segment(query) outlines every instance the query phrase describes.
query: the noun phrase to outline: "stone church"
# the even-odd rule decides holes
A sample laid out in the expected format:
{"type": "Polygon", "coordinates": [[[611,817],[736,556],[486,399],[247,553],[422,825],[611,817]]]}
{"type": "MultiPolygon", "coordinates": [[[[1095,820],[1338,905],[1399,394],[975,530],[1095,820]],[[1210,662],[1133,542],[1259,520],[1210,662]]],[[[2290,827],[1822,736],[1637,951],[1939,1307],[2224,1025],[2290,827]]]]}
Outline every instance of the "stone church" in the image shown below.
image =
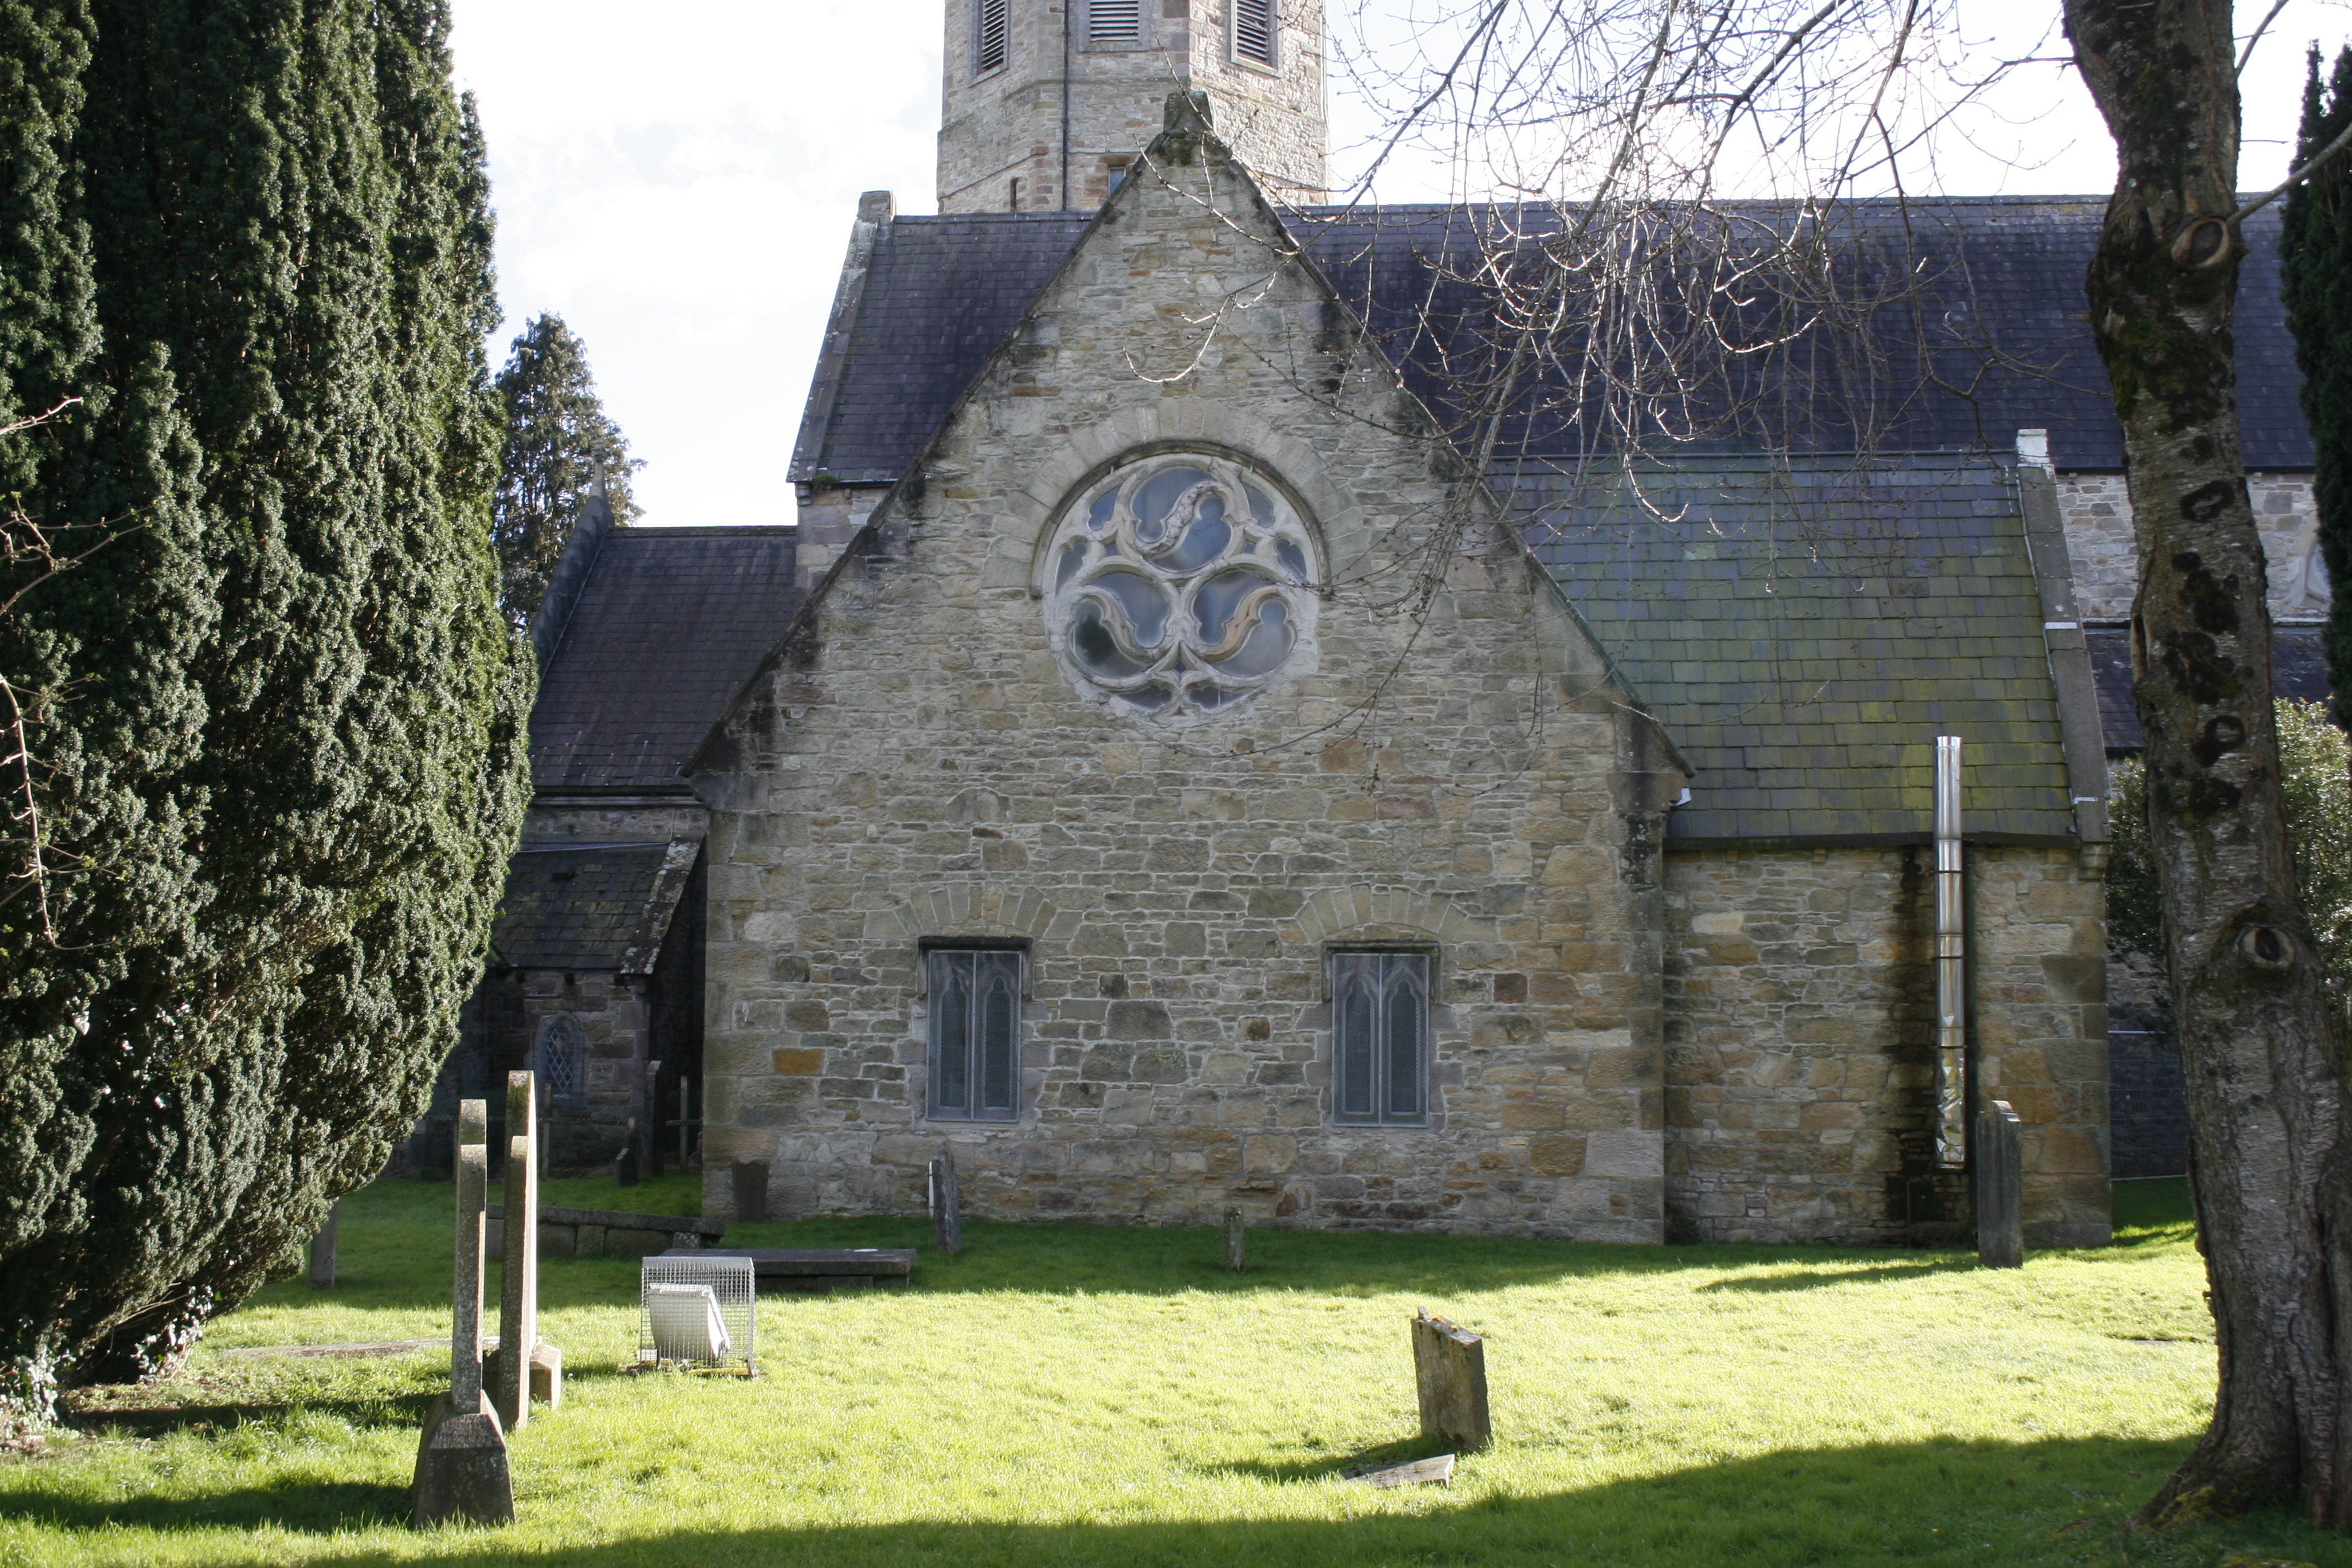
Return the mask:
{"type": "MultiPolygon", "coordinates": [[[[1431,357],[1492,312],[1444,261],[1477,216],[1438,207],[1327,207],[1323,7],[1311,0],[950,0],[937,216],[898,216],[887,192],[861,202],[792,466],[798,515],[787,525],[614,529],[592,508],[540,613],[535,804],[445,1100],[512,1064],[541,1069],[563,1161],[609,1159],[631,1117],[675,1158],[680,1110],[705,1166],[761,1162],[770,1215],[920,1213],[928,1160],[951,1145],[980,1215],[1083,1221],[1379,1227],[1628,1241],[1948,1241],[1968,1222],[1966,1165],[1937,1152],[1930,781],[1937,736],[1964,740],[1969,1097],[2005,1100],[2023,1118],[2029,1242],[2084,1246],[2108,1237],[2117,1087],[2161,1100],[2165,1047],[2146,1010],[2111,1014],[2103,900],[2107,758],[2137,748],[2121,643],[2135,572],[2120,448],[2081,304],[2100,199],[1941,199],[1910,214],[1965,273],[1987,332],[2048,351],[2059,374],[1981,374],[1964,399],[1925,361],[1904,423],[1868,457],[1713,449],[1645,476],[1649,510],[1572,482],[1575,433],[1527,419],[1483,475],[1436,433],[1447,389],[1431,357]]],[[[2309,442],[2277,298],[2274,225],[2254,231],[2239,340],[2247,451],[2271,551],[2284,687],[2319,695],[2309,442]]]]}

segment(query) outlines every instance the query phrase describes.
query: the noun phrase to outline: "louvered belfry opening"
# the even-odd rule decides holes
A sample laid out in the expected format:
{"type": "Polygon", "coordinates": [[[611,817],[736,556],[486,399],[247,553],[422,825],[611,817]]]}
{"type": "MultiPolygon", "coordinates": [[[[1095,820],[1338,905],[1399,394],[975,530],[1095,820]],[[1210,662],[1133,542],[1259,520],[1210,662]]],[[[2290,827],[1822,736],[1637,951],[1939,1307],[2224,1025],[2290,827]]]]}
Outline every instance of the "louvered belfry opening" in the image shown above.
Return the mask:
{"type": "Polygon", "coordinates": [[[1277,0],[1232,0],[1233,50],[1237,58],[1273,68],[1276,64],[1277,20],[1277,0]]]}
{"type": "Polygon", "coordinates": [[[1141,0],[1090,0],[1087,9],[1087,38],[1090,43],[1109,45],[1139,43],[1142,37],[1142,16],[1141,0]]]}
{"type": "Polygon", "coordinates": [[[934,949],[928,953],[930,1030],[930,1115],[946,1120],[1016,1120],[1018,1113],[1018,1038],[1023,952],[1016,949],[934,949]]]}
{"type": "Polygon", "coordinates": [[[1411,952],[1356,952],[1333,954],[1333,1040],[1335,1121],[1348,1123],[1421,1125],[1427,1121],[1429,954],[1411,952]]]}
{"type": "Polygon", "coordinates": [[[1002,68],[1006,63],[1008,41],[1008,0],[975,0],[974,75],[983,75],[1002,68]]]}

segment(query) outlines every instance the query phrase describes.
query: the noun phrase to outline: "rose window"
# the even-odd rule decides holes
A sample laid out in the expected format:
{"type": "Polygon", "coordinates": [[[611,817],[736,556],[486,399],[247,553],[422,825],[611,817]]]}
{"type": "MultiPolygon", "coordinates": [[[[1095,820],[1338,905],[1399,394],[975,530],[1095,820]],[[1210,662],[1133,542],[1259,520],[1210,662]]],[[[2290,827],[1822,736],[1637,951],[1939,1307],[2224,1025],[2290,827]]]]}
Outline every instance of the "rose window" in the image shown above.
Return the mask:
{"type": "Polygon", "coordinates": [[[1120,469],[1070,509],[1046,560],[1047,616],[1054,644],[1080,689],[1106,698],[1115,711],[1177,718],[1227,709],[1311,657],[1316,596],[1313,543],[1304,524],[1280,495],[1230,461],[1188,454],[1146,460],[1120,469]]]}

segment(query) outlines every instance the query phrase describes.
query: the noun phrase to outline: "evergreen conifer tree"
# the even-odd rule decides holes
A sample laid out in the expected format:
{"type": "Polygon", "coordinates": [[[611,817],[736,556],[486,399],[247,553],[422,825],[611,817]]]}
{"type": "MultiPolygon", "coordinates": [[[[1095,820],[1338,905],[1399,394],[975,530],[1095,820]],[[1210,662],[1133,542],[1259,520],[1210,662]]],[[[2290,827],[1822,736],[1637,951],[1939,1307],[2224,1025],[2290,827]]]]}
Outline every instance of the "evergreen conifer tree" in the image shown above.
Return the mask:
{"type": "Polygon", "coordinates": [[[444,0],[0,0],[0,141],[11,162],[0,205],[0,394],[18,412],[83,399],[52,422],[0,440],[0,477],[31,524],[95,531],[103,548],[26,589],[0,621],[0,675],[35,699],[28,759],[16,772],[0,930],[0,1356],[18,1405],[38,1405],[50,1383],[127,1374],[171,1359],[213,1305],[249,1291],[341,1194],[369,1179],[423,1102],[475,972],[526,794],[527,658],[499,617],[488,527],[499,427],[481,342],[494,324],[484,158],[470,110],[450,91],[444,0]],[[47,872],[30,875],[28,816],[37,814],[47,872]]]}
{"type": "MultiPolygon", "coordinates": [[[[2284,301],[2304,380],[2300,396],[2315,447],[2315,498],[2318,515],[2320,549],[2335,592],[2324,640],[2338,716],[2352,720],[2352,593],[2342,589],[2352,583],[2352,163],[2338,157],[2324,166],[2285,197],[2281,257],[2284,301]]],[[[2309,56],[2306,87],[2294,165],[2304,165],[2352,123],[2352,47],[2338,53],[2330,79],[2323,85],[2320,53],[2315,46],[2309,56]]]]}
{"type": "Polygon", "coordinates": [[[629,475],[644,464],[629,458],[623,432],[603,409],[582,343],[557,314],[535,317],[517,338],[496,384],[506,403],[507,421],[502,470],[495,504],[495,534],[502,570],[501,607],[515,626],[528,626],[585,501],[603,477],[614,522],[625,526],[642,513],[630,494],[629,475]]]}

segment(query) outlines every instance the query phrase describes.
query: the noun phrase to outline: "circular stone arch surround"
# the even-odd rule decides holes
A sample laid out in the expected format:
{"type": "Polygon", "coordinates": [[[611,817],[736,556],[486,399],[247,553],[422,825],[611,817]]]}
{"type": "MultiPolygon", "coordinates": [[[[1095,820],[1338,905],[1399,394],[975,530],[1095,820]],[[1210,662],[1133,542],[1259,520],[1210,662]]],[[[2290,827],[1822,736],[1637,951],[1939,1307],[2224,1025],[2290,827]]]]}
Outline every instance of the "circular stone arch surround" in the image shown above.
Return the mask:
{"type": "Polygon", "coordinates": [[[1162,439],[1132,446],[1093,466],[1064,492],[1035,537],[1031,558],[1030,591],[1041,600],[1050,647],[1073,689],[1114,715],[1165,727],[1189,725],[1233,712],[1259,693],[1315,671],[1320,656],[1316,628],[1328,578],[1328,547],[1312,510],[1282,475],[1254,456],[1206,440],[1162,439]]]}

